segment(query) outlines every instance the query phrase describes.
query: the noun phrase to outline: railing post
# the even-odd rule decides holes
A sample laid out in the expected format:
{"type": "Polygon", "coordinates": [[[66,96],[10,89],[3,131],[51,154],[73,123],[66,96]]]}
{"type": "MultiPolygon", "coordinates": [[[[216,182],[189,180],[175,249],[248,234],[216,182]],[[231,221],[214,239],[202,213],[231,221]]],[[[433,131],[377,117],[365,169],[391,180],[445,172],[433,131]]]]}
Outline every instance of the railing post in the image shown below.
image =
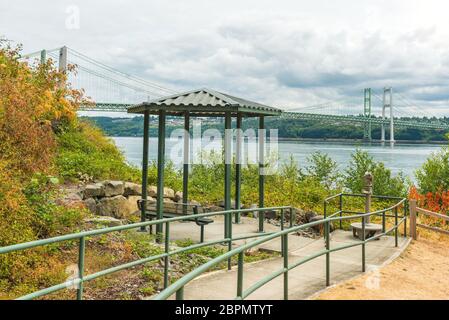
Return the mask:
{"type": "Polygon", "coordinates": [[[330,228],[329,221],[326,221],[325,224],[325,233],[326,253],[326,286],[329,286],[330,284],[330,251],[329,253],[330,247],[330,236],[329,231],[330,228]]]}
{"type": "Polygon", "coordinates": [[[284,300],[288,300],[288,234],[285,234],[281,237],[283,237],[283,263],[284,270],[283,275],[283,282],[284,300]]]}
{"type": "Polygon", "coordinates": [[[164,289],[168,287],[169,281],[168,271],[169,269],[169,263],[170,263],[168,254],[169,252],[170,235],[169,234],[169,222],[166,223],[165,232],[165,252],[167,255],[164,259],[164,289]]]}
{"type": "Polygon", "coordinates": [[[79,281],[77,292],[77,300],[82,300],[83,294],[83,276],[84,270],[85,250],[85,237],[81,237],[79,243],[79,247],[78,268],[78,278],[80,282],[79,281]]]}
{"type": "Polygon", "coordinates": [[[294,224],[294,220],[296,219],[296,213],[293,212],[295,212],[291,206],[290,208],[290,228],[292,228],[294,224]]]}
{"type": "Polygon", "coordinates": [[[417,208],[417,204],[416,200],[412,199],[414,200],[410,200],[409,206],[410,216],[410,236],[415,240],[417,240],[416,219],[417,208]]]}
{"type": "Polygon", "coordinates": [[[342,222],[343,206],[343,196],[344,195],[340,194],[339,199],[339,203],[340,219],[339,223],[340,229],[341,231],[342,229],[342,222]]]}
{"type": "Polygon", "coordinates": [[[362,272],[365,272],[366,268],[365,264],[366,260],[365,253],[365,240],[366,236],[365,229],[365,224],[366,222],[364,216],[362,219],[362,242],[363,240],[362,247],[362,272]]]}
{"type": "Polygon", "coordinates": [[[382,233],[385,233],[386,229],[386,218],[385,211],[383,211],[382,216],[382,233]]]}
{"type": "Polygon", "coordinates": [[[407,203],[405,200],[403,208],[404,220],[404,237],[407,237],[407,203]]]}
{"type": "Polygon", "coordinates": [[[243,271],[244,259],[244,255],[243,251],[238,254],[238,268],[237,287],[237,297],[238,297],[242,298],[243,292],[243,271]]]}
{"type": "MultiPolygon", "coordinates": [[[[231,251],[232,249],[232,215],[231,213],[227,213],[225,217],[228,222],[228,235],[229,239],[228,244],[228,251],[231,251]]],[[[228,261],[228,270],[231,270],[231,258],[229,258],[228,261]]]]}
{"type": "Polygon", "coordinates": [[[178,291],[176,291],[176,300],[184,300],[184,287],[180,287],[182,288],[178,289],[178,291]]]}
{"type": "Polygon", "coordinates": [[[396,207],[394,208],[395,222],[395,247],[398,247],[398,208],[396,207]]]}
{"type": "MultiPolygon", "coordinates": [[[[281,209],[281,231],[284,230],[284,209],[281,209]]],[[[284,244],[284,239],[285,238],[281,237],[281,253],[283,257],[283,249],[282,251],[284,244]]]]}

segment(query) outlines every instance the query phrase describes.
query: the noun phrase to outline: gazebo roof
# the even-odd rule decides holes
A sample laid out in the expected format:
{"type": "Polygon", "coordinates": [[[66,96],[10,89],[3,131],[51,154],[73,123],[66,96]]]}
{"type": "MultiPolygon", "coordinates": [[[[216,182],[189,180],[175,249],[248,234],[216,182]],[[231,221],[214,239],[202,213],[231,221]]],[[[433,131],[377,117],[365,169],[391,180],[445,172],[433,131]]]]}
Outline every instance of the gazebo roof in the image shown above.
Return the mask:
{"type": "Polygon", "coordinates": [[[247,116],[254,116],[265,115],[270,116],[279,115],[282,111],[279,109],[244,99],[236,97],[207,88],[195,90],[173,95],[142,103],[128,108],[128,113],[137,113],[141,114],[148,110],[152,114],[156,114],[161,110],[165,110],[170,115],[182,115],[187,111],[194,116],[224,116],[225,112],[230,112],[233,114],[241,113],[247,116]]]}

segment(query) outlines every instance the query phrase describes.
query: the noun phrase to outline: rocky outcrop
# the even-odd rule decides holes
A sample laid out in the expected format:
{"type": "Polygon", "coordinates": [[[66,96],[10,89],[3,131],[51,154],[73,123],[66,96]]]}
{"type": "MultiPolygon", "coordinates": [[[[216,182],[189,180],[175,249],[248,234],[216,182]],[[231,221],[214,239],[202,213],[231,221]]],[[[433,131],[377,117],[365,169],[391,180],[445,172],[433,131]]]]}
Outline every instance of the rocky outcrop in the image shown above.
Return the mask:
{"type": "Polygon", "coordinates": [[[142,189],[141,185],[134,183],[129,182],[125,182],[124,185],[124,191],[123,195],[127,197],[132,196],[141,196],[142,193],[142,189]]]}
{"type": "Polygon", "coordinates": [[[124,193],[124,182],[120,181],[106,181],[103,183],[104,187],[104,196],[107,197],[113,197],[119,195],[123,195],[124,193]]]}
{"type": "Polygon", "coordinates": [[[122,195],[117,195],[112,197],[104,197],[98,201],[97,210],[97,215],[107,216],[111,216],[118,219],[123,219],[128,218],[131,212],[130,212],[128,203],[128,199],[122,195]]]}
{"type": "Polygon", "coordinates": [[[104,185],[101,183],[97,183],[93,184],[89,184],[84,187],[83,194],[84,199],[102,197],[106,196],[105,195],[104,185]]]}

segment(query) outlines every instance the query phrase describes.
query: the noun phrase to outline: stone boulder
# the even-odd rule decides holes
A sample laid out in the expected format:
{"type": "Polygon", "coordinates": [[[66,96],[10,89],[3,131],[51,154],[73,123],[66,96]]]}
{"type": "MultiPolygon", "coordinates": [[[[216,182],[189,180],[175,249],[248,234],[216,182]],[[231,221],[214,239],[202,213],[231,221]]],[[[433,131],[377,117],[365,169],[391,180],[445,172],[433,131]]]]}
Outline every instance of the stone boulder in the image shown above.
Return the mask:
{"type": "Polygon", "coordinates": [[[125,182],[124,185],[124,191],[123,195],[127,197],[128,196],[140,196],[142,193],[142,189],[141,185],[134,183],[129,182],[125,182]]]}
{"type": "Polygon", "coordinates": [[[97,211],[97,204],[94,198],[88,198],[84,200],[84,204],[85,206],[90,212],[95,214],[97,211]]]}
{"type": "Polygon", "coordinates": [[[119,195],[123,195],[124,191],[124,183],[121,181],[105,181],[104,184],[104,196],[107,197],[113,197],[119,195]]]}
{"type": "Polygon", "coordinates": [[[135,213],[133,212],[139,211],[139,210],[138,206],[137,201],[141,199],[141,196],[137,196],[131,195],[127,197],[128,205],[130,213],[135,213]]]}
{"type": "Polygon", "coordinates": [[[105,196],[105,189],[103,184],[99,183],[94,183],[96,184],[89,184],[84,187],[83,194],[84,199],[94,198],[101,197],[105,196]]]}
{"type": "Polygon", "coordinates": [[[175,193],[173,200],[177,202],[182,201],[183,197],[183,192],[178,191],[178,192],[175,193]]]}
{"type": "MultiPolygon", "coordinates": [[[[324,216],[322,215],[316,215],[312,217],[311,217],[309,221],[310,223],[313,222],[319,221],[324,219],[324,216]]],[[[312,227],[313,230],[317,232],[321,232],[322,229],[324,232],[324,223],[322,224],[316,225],[312,227]]],[[[332,232],[334,231],[334,227],[332,222],[328,225],[330,226],[330,230],[328,231],[332,232]]]]}
{"type": "Polygon", "coordinates": [[[107,216],[103,216],[101,217],[97,216],[95,217],[84,219],[84,221],[88,223],[92,223],[96,225],[101,224],[99,225],[104,225],[108,227],[111,227],[118,226],[122,225],[122,221],[118,219],[111,217],[107,216]]]}
{"type": "MultiPolygon", "coordinates": [[[[170,188],[164,187],[163,193],[163,197],[166,198],[174,199],[175,195],[175,194],[174,190],[170,188]]],[[[158,191],[156,186],[149,186],[148,189],[148,194],[149,196],[157,198],[158,196],[158,191]]]]}
{"type": "Polygon", "coordinates": [[[129,205],[128,199],[121,195],[118,195],[113,197],[106,197],[99,200],[97,207],[97,214],[103,216],[109,216],[114,217],[120,219],[124,219],[128,217],[131,213],[129,205]]]}

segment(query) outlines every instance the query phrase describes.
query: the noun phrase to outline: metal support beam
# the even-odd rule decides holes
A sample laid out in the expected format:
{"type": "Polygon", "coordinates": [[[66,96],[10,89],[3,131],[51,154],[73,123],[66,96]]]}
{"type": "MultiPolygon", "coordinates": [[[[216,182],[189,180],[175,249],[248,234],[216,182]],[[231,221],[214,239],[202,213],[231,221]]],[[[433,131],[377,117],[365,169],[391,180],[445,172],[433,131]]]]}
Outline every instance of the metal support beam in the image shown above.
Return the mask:
{"type": "MultiPolygon", "coordinates": [[[[184,133],[183,164],[183,195],[182,200],[184,204],[188,204],[188,183],[189,175],[190,153],[190,116],[188,111],[186,111],[184,117],[184,133]]],[[[183,205],[184,211],[183,209],[184,213],[187,213],[187,207],[183,205]]]]}
{"type": "MultiPolygon", "coordinates": [[[[239,113],[236,120],[236,153],[235,176],[235,208],[240,210],[241,204],[241,175],[242,153],[242,138],[243,134],[242,129],[242,115],[239,113]]],[[[240,213],[235,214],[235,223],[240,223],[240,213]]]]}
{"type": "MultiPolygon", "coordinates": [[[[224,151],[225,181],[224,190],[224,198],[225,210],[231,210],[231,163],[232,159],[231,146],[232,141],[231,116],[231,112],[226,112],[225,117],[225,128],[224,151]]],[[[230,234],[231,226],[232,221],[228,221],[233,217],[230,215],[225,215],[225,237],[227,238],[231,236],[230,234]]]]}
{"type": "MultiPolygon", "coordinates": [[[[144,121],[143,144],[143,149],[142,172],[142,194],[141,217],[141,222],[145,222],[146,218],[145,214],[147,197],[148,175],[148,169],[149,147],[149,117],[150,119],[149,111],[144,112],[144,121]]],[[[141,231],[145,231],[146,229],[145,227],[141,227],[141,231]]]]}
{"type": "MultiPolygon", "coordinates": [[[[383,99],[382,116],[382,120],[385,120],[386,110],[386,108],[389,108],[390,114],[389,125],[390,123],[390,143],[394,143],[395,142],[394,135],[394,125],[393,104],[393,90],[390,86],[389,88],[384,88],[383,99]]],[[[381,141],[384,142],[385,140],[385,127],[384,123],[382,123],[381,128],[381,141]]]]}
{"type": "MultiPolygon", "coordinates": [[[[166,114],[166,110],[161,110],[159,114],[158,135],[158,149],[157,172],[157,201],[156,205],[157,219],[163,219],[163,206],[164,178],[165,156],[165,134],[166,114]]],[[[163,230],[163,225],[159,224],[156,227],[156,231],[158,240],[163,230]]]]}
{"type": "Polygon", "coordinates": [[[364,127],[364,140],[371,141],[372,139],[372,133],[371,112],[371,88],[366,88],[368,89],[364,89],[364,117],[367,118],[367,122],[365,122],[364,127]]]}
{"type": "MultiPolygon", "coordinates": [[[[265,133],[264,116],[259,116],[259,131],[258,135],[259,141],[259,208],[264,208],[264,186],[265,178],[264,180],[265,161],[264,157],[265,149],[265,133]]],[[[259,232],[264,232],[264,216],[265,216],[264,212],[260,211],[259,214],[259,232]]]]}

